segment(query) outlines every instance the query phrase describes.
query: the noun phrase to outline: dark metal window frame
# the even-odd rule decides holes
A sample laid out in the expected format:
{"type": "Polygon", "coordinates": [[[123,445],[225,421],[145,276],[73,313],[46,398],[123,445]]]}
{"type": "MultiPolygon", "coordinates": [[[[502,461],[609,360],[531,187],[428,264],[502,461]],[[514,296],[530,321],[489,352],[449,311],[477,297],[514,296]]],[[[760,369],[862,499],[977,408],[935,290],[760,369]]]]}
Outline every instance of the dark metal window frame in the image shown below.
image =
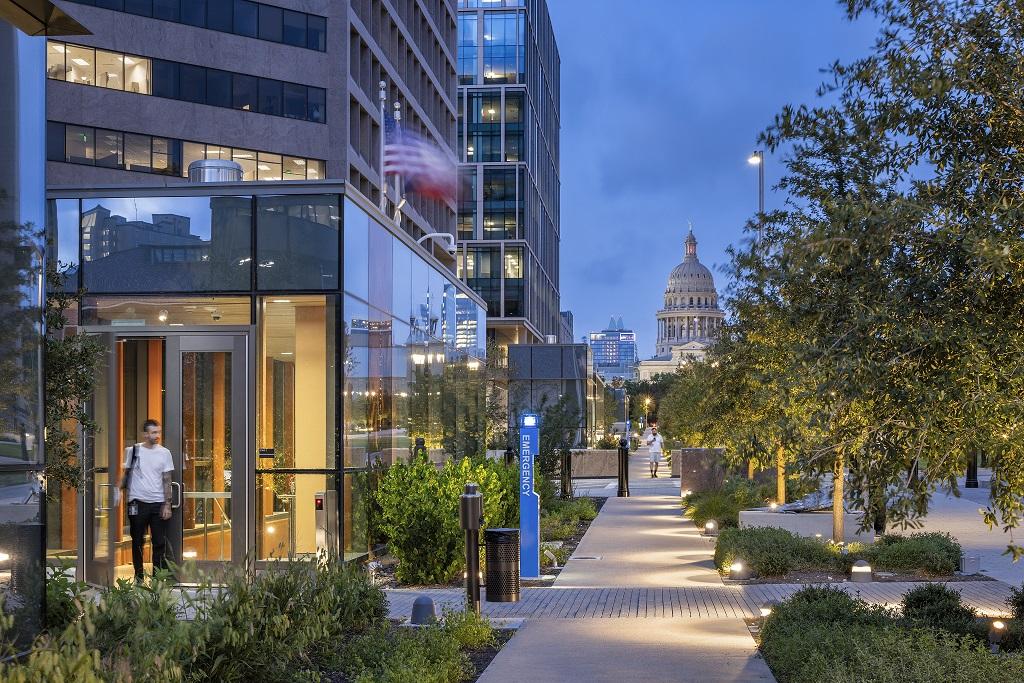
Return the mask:
{"type": "MultiPolygon", "coordinates": [[[[246,5],[255,5],[258,13],[261,7],[266,7],[272,10],[281,10],[282,15],[281,32],[282,40],[271,40],[260,36],[260,32],[257,28],[255,35],[237,30],[233,21],[232,30],[226,30],[209,26],[209,7],[212,2],[223,3],[230,3],[232,0],[207,0],[204,6],[204,18],[201,25],[188,21],[184,21],[181,17],[185,15],[183,9],[187,0],[177,0],[178,10],[176,19],[153,16],[153,13],[147,14],[124,9],[124,3],[120,1],[121,9],[97,5],[96,0],[67,0],[78,4],[91,6],[159,20],[221,32],[244,37],[248,37],[268,42],[320,52],[327,52],[327,17],[249,0],[245,0],[246,5]],[[305,34],[305,40],[303,45],[284,41],[284,16],[290,14],[303,15],[306,19],[307,28],[305,34]],[[322,45],[311,47],[309,28],[310,19],[323,21],[323,30],[316,29],[316,35],[322,39],[322,45]]],[[[234,5],[229,5],[233,17],[234,5]]]]}

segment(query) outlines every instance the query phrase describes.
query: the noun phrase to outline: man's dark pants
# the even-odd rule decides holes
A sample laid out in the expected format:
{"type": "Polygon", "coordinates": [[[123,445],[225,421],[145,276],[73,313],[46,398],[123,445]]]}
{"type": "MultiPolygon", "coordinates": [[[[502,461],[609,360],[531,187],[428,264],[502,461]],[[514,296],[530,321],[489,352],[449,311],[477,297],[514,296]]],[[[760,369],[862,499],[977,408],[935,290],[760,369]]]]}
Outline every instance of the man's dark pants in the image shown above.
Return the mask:
{"type": "Polygon", "coordinates": [[[148,527],[151,537],[154,574],[160,569],[169,568],[167,549],[167,534],[168,520],[161,519],[160,513],[163,503],[151,503],[136,501],[129,502],[138,506],[138,514],[129,516],[129,525],[132,542],[132,559],[136,578],[144,577],[143,560],[143,555],[146,531],[148,527]]]}

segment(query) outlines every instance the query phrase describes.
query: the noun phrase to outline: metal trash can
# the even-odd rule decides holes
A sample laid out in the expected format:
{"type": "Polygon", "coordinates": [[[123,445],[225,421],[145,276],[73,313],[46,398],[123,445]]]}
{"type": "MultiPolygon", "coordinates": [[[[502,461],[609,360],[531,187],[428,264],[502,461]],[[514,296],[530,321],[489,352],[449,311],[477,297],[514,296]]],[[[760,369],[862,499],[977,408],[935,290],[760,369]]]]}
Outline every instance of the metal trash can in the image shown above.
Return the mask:
{"type": "Polygon", "coordinates": [[[518,602],[520,591],[520,556],[519,529],[509,528],[499,528],[484,530],[486,568],[485,572],[486,602],[518,602]]]}

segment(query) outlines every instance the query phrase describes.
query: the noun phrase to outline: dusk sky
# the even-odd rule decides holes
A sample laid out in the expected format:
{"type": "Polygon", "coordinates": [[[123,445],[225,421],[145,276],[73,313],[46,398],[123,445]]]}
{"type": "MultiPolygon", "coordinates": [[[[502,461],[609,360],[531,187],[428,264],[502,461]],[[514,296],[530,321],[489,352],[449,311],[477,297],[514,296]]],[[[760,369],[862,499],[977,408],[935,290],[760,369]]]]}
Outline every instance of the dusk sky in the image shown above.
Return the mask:
{"type": "MultiPolygon", "coordinates": [[[[815,103],[822,67],[866,54],[876,36],[872,21],[847,22],[839,3],[826,0],[594,0],[549,0],[561,61],[561,307],[574,311],[576,340],[591,331],[604,329],[613,314],[638,333],[638,353],[643,360],[654,353],[656,321],[669,271],[681,261],[688,220],[693,222],[700,260],[712,270],[721,296],[728,285],[722,271],[728,245],[743,239],[743,225],[757,211],[757,170],[746,163],[758,135],[785,104],[815,103]]],[[[769,210],[782,202],[771,189],[782,171],[779,158],[767,157],[766,205],[769,210]]]]}

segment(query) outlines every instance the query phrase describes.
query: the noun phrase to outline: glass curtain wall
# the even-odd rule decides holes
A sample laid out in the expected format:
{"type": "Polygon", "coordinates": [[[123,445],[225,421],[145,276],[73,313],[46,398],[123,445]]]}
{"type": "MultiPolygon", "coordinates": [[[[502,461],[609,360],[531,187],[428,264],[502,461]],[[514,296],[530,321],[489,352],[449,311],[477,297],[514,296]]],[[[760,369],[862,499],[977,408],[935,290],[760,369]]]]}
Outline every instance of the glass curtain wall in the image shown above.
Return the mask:
{"type": "MultiPolygon", "coordinates": [[[[377,539],[369,538],[369,497],[381,468],[408,458],[415,438],[423,437],[434,460],[483,452],[482,372],[486,314],[454,276],[422,258],[416,249],[342,194],[329,193],[183,197],[121,196],[50,201],[48,226],[52,256],[67,264],[70,288],[85,287],[81,324],[127,335],[133,327],[166,328],[169,336],[215,325],[251,330],[250,347],[254,353],[253,404],[252,455],[209,458],[212,469],[202,475],[210,487],[227,490],[230,468],[253,467],[256,559],[307,557],[325,548],[340,549],[347,559],[363,556],[377,539]],[[332,532],[318,526],[315,499],[324,493],[340,498],[341,527],[332,532]]],[[[78,541],[74,519],[76,493],[68,489],[51,502],[50,512],[60,521],[49,533],[50,555],[73,556],[78,541]]],[[[109,452],[108,438],[130,439],[124,429],[155,409],[155,403],[96,435],[97,452],[109,452]]],[[[216,354],[200,359],[211,367],[185,367],[194,374],[228,386],[230,376],[216,367],[216,354]]],[[[221,524],[242,512],[212,509],[187,517],[197,525],[221,524]]],[[[131,342],[147,358],[126,366],[154,368],[163,346],[131,342]]],[[[119,524],[118,511],[90,523],[119,524]]],[[[229,544],[210,549],[217,559],[229,555],[229,544]]],[[[488,266],[500,282],[500,254],[488,266]]],[[[227,433],[211,421],[210,435],[227,433]]],[[[115,416],[96,415],[109,423],[115,416]]]]}

